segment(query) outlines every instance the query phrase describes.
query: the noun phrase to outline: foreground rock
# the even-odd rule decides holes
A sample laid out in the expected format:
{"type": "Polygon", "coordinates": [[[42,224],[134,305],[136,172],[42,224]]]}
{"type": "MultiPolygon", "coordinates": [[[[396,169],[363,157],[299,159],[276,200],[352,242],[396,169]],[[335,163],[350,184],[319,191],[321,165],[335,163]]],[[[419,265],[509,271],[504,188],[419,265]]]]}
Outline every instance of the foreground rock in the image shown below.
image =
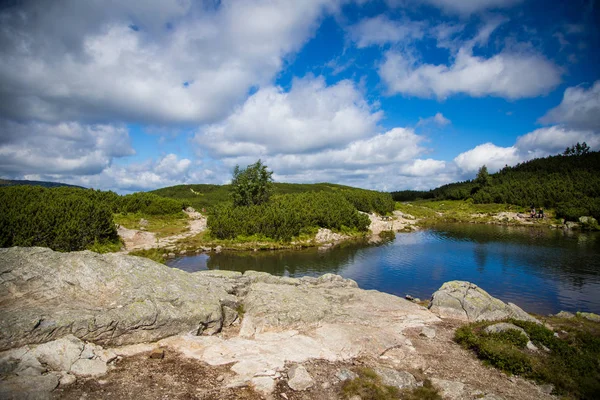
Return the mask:
{"type": "Polygon", "coordinates": [[[228,293],[233,293],[233,284],[227,280],[199,274],[191,274],[164,266],[143,258],[111,254],[100,255],[89,251],[69,253],[60,253],[44,248],[10,248],[0,250],[0,345],[0,350],[31,344],[47,342],[71,334],[81,339],[105,345],[116,345],[158,340],[165,337],[186,332],[200,333],[217,331],[221,328],[223,317],[222,303],[235,304],[235,297],[228,293]]]}
{"type": "MultiPolygon", "coordinates": [[[[6,351],[0,354],[0,398],[47,398],[54,390],[62,393],[100,375],[104,381],[120,368],[113,370],[113,364],[139,356],[148,363],[166,363],[172,354],[200,363],[203,370],[212,369],[219,371],[211,385],[219,387],[222,392],[210,392],[211,398],[245,388],[266,398],[284,390],[310,398],[337,398],[343,381],[357,377],[350,369],[366,360],[384,383],[401,388],[413,388],[423,382],[409,371],[437,371],[440,359],[449,348],[451,329],[444,328],[439,318],[422,306],[392,295],[359,289],[354,281],[330,273],[319,277],[287,278],[256,272],[206,271],[189,274],[145,259],[123,255],[100,255],[90,252],[60,253],[38,248],[0,249],[0,344],[6,351]],[[315,362],[327,371],[315,369],[315,362]],[[436,357],[428,361],[429,353],[436,357]]],[[[453,374],[441,374],[437,385],[450,394],[458,391],[461,382],[445,381],[453,374]]],[[[464,350],[455,345],[455,353],[447,357],[449,363],[477,363],[469,353],[457,361],[464,350]]],[[[130,371],[134,383],[141,371],[130,371]]],[[[146,379],[154,381],[151,372],[146,379]]]]}
{"type": "Polygon", "coordinates": [[[536,319],[532,317],[516,305],[512,303],[505,303],[498,299],[491,296],[487,292],[476,285],[465,281],[451,281],[443,284],[441,288],[433,294],[429,309],[434,313],[442,318],[449,318],[472,322],[488,320],[493,321],[511,318],[539,323],[536,319]]]}

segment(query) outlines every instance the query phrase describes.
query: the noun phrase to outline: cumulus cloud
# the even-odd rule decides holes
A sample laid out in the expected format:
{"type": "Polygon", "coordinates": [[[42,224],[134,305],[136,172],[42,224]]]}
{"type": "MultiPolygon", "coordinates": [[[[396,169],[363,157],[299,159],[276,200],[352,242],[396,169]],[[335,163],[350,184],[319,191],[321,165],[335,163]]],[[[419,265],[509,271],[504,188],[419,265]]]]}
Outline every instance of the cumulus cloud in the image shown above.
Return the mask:
{"type": "Polygon", "coordinates": [[[390,94],[401,94],[427,98],[432,97],[443,99],[455,94],[464,93],[475,97],[494,96],[512,99],[537,96],[548,92],[560,83],[562,71],[542,55],[532,52],[517,53],[506,50],[490,58],[474,56],[469,48],[462,47],[451,65],[439,65],[420,63],[407,55],[391,50],[386,53],[385,60],[379,69],[379,74],[388,88],[390,94]]]}
{"type": "Polygon", "coordinates": [[[592,149],[596,150],[600,148],[600,132],[587,131],[583,130],[574,130],[560,126],[550,126],[552,127],[541,128],[522,136],[517,139],[515,146],[524,158],[543,157],[549,155],[561,153],[566,147],[570,147],[578,142],[586,142],[592,149]]]}
{"type": "Polygon", "coordinates": [[[5,120],[0,120],[0,174],[7,177],[20,176],[24,174],[69,174],[90,175],[99,173],[110,165],[115,158],[131,155],[135,153],[131,146],[127,129],[122,126],[100,124],[92,125],[85,125],[75,122],[66,122],[55,124],[50,124],[37,122],[21,123],[5,120]]]}
{"type": "Polygon", "coordinates": [[[282,154],[266,157],[267,164],[277,172],[276,178],[286,181],[298,182],[307,181],[331,181],[381,190],[391,190],[396,188],[393,186],[409,179],[414,183],[417,179],[426,183],[428,178],[434,178],[436,173],[443,169],[443,162],[434,160],[420,160],[416,158],[428,150],[422,146],[424,138],[416,134],[413,130],[405,128],[395,128],[366,139],[356,140],[343,147],[336,149],[329,149],[307,154],[282,154]]]}
{"type": "Polygon", "coordinates": [[[600,134],[588,131],[569,130],[559,125],[535,130],[518,138],[513,146],[507,147],[502,147],[489,143],[479,145],[474,148],[460,154],[453,161],[465,176],[472,176],[482,165],[486,165],[491,172],[495,172],[507,165],[511,166],[527,160],[559,154],[566,148],[578,142],[585,142],[594,150],[600,148],[600,134]]]}
{"type": "Polygon", "coordinates": [[[431,176],[441,172],[446,168],[446,163],[445,161],[430,159],[417,159],[411,164],[403,165],[400,169],[401,173],[408,176],[419,176],[417,177],[431,176]]]}
{"type": "Polygon", "coordinates": [[[486,165],[491,172],[495,172],[506,165],[513,165],[521,161],[516,147],[501,147],[497,146],[492,143],[484,143],[458,155],[454,160],[457,166],[465,173],[472,173],[477,171],[482,165],[486,165]]]}
{"type": "MultiPolygon", "coordinates": [[[[437,7],[446,12],[452,14],[459,14],[465,16],[487,10],[509,8],[523,1],[524,0],[409,0],[414,3],[422,3],[437,7]]],[[[388,4],[399,5],[406,3],[406,0],[387,0],[388,4]]]]}
{"type": "Polygon", "coordinates": [[[66,120],[109,121],[117,120],[151,123],[194,123],[212,121],[225,115],[238,102],[242,100],[251,86],[267,84],[281,68],[285,56],[298,50],[310,37],[320,17],[338,8],[338,0],[275,1],[243,0],[218,3],[172,0],[164,1],[152,0],[150,6],[147,1],[116,2],[63,0],[50,2],[26,1],[0,11],[0,60],[0,115],[15,119],[34,119],[52,122],[66,120]]]}
{"type": "Polygon", "coordinates": [[[94,175],[76,175],[43,173],[26,175],[22,178],[32,180],[39,180],[58,181],[87,187],[111,190],[124,194],[140,191],[144,191],[181,184],[194,184],[200,182],[205,183],[224,184],[230,176],[231,171],[219,163],[194,161],[186,158],[181,158],[175,154],[170,153],[153,159],[149,159],[124,165],[113,164],[94,175]]]}
{"type": "Polygon", "coordinates": [[[451,124],[451,122],[448,118],[444,117],[442,113],[438,112],[434,116],[426,118],[419,118],[419,123],[418,121],[417,126],[421,126],[431,124],[435,124],[441,126],[445,126],[451,124]]]}
{"type": "Polygon", "coordinates": [[[393,21],[383,14],[375,17],[361,20],[359,23],[349,28],[349,36],[356,44],[359,49],[373,45],[383,45],[387,43],[395,43],[403,41],[407,39],[419,39],[423,38],[426,27],[425,23],[406,19],[399,21],[393,21]]]}
{"type": "Polygon", "coordinates": [[[580,86],[570,87],[565,90],[561,103],[556,107],[547,112],[544,116],[539,119],[539,123],[550,124],[554,123],[563,124],[573,129],[591,130],[600,131],[600,80],[597,80],[591,87],[587,88],[580,86]]]}
{"type": "Polygon", "coordinates": [[[221,123],[209,125],[200,131],[195,137],[194,142],[199,146],[217,156],[233,157],[238,156],[261,156],[280,153],[302,153],[332,147],[342,146],[352,141],[372,135],[376,130],[377,122],[382,118],[382,113],[378,111],[364,99],[363,95],[351,81],[343,80],[332,86],[327,86],[323,78],[309,76],[302,79],[295,79],[288,93],[279,87],[271,86],[260,89],[221,123]]]}

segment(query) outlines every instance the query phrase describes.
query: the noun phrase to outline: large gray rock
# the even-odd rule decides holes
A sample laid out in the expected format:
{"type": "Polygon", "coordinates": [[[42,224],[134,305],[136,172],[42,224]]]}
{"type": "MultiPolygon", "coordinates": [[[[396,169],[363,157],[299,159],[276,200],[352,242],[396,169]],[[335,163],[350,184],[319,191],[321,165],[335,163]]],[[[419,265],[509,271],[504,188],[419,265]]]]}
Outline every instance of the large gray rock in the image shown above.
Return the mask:
{"type": "Polygon", "coordinates": [[[433,294],[429,308],[433,313],[443,318],[449,318],[467,321],[499,320],[511,318],[539,323],[539,322],[513,303],[506,303],[490,295],[484,290],[480,288],[476,285],[465,281],[451,281],[443,284],[441,288],[433,294]]]}
{"type": "Polygon", "coordinates": [[[74,362],[79,359],[85,345],[81,340],[72,335],[68,335],[63,338],[42,344],[36,347],[31,353],[37,360],[51,369],[57,371],[69,371],[74,362]]]}
{"type": "Polygon", "coordinates": [[[60,253],[44,248],[16,248],[0,249],[0,350],[12,348],[27,344],[47,342],[71,334],[81,339],[102,344],[117,345],[156,340],[182,332],[215,333],[221,328],[223,317],[221,300],[234,302],[232,279],[199,273],[192,274],[165,266],[144,258],[115,254],[100,255],[89,251],[66,253],[60,253]]]}
{"type": "Polygon", "coordinates": [[[51,392],[59,385],[59,375],[55,373],[49,373],[49,374],[37,376],[14,376],[4,380],[0,381],[0,399],[13,399],[17,400],[28,399],[34,399],[38,400],[51,398],[51,392]]]}
{"type": "Polygon", "coordinates": [[[304,277],[299,279],[275,277],[267,274],[263,276],[249,270],[244,276],[248,275],[253,282],[249,287],[243,302],[245,312],[242,324],[242,334],[250,335],[268,329],[291,328],[304,329],[311,326],[320,326],[325,323],[342,324],[351,324],[368,327],[391,328],[395,325],[412,326],[421,326],[428,322],[440,321],[423,307],[401,298],[374,290],[370,291],[359,289],[354,281],[330,273],[317,278],[304,277]]]}

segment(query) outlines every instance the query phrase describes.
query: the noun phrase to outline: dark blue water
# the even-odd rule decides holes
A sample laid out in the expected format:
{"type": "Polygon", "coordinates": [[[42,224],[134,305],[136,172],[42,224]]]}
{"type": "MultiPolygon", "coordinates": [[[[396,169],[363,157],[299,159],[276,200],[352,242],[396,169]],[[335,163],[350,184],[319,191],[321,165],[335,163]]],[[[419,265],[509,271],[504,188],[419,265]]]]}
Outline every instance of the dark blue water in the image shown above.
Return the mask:
{"type": "Polygon", "coordinates": [[[189,271],[220,269],[241,271],[250,270],[264,271],[275,275],[296,277],[305,275],[314,276],[330,272],[356,280],[361,288],[374,289],[401,296],[407,294],[426,299],[445,282],[451,280],[466,280],[477,284],[494,296],[517,304],[527,311],[545,314],[562,310],[600,312],[600,234],[567,233],[558,230],[467,224],[449,224],[418,232],[397,234],[395,239],[379,245],[346,244],[324,252],[313,249],[290,251],[240,253],[236,252],[185,257],[168,261],[170,266],[189,271]]]}

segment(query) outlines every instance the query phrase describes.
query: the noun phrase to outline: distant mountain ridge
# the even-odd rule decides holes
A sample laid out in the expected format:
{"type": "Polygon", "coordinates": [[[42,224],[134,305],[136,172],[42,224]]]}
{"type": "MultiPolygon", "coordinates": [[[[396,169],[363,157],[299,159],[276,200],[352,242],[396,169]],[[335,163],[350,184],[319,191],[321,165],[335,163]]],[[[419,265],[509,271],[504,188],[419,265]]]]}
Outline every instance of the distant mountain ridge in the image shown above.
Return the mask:
{"type": "Polygon", "coordinates": [[[18,180],[12,180],[0,179],[0,187],[5,186],[25,185],[34,186],[40,186],[49,188],[58,187],[72,187],[76,188],[87,189],[85,187],[74,185],[58,182],[40,181],[18,180]]]}

